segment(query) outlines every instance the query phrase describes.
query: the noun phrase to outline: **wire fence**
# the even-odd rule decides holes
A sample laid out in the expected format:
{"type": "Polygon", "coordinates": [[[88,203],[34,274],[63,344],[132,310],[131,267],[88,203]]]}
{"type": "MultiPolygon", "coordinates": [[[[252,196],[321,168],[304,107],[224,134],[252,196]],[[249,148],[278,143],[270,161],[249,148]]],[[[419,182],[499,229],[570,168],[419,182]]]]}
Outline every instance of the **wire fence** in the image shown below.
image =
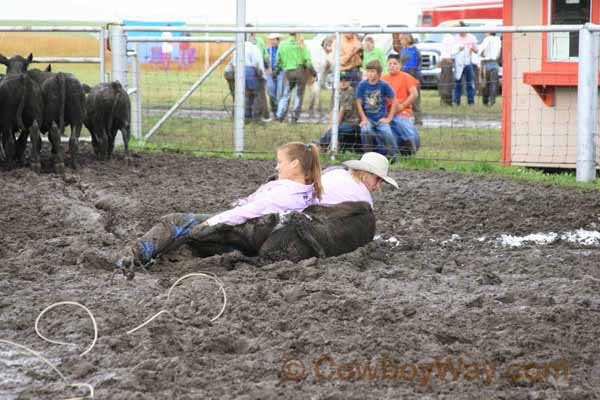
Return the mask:
{"type": "MultiPolygon", "coordinates": [[[[226,79],[233,60],[224,54],[235,46],[234,33],[254,34],[246,43],[258,44],[264,70],[249,89],[246,84],[243,153],[271,153],[278,145],[292,140],[321,142],[324,150],[346,151],[387,150],[384,144],[377,148],[361,144],[360,128],[339,135],[339,146],[332,147],[326,132],[336,124],[335,89],[340,83],[335,64],[343,56],[344,46],[336,53],[337,42],[352,36],[360,44],[362,57],[372,57],[373,49],[378,49],[386,75],[387,55],[397,49],[403,34],[412,34],[420,54],[420,112],[414,109],[410,119],[419,132],[420,148],[412,157],[427,160],[472,161],[563,167],[574,167],[577,161],[579,94],[579,32],[583,26],[562,26],[434,28],[352,28],[332,27],[319,29],[298,28],[295,39],[310,57],[310,65],[304,64],[303,75],[285,97],[290,74],[274,77],[272,49],[292,37],[290,28],[124,27],[125,42],[130,54],[135,50],[136,58],[124,63],[129,87],[137,91],[141,104],[141,136],[146,136],[149,143],[201,152],[233,152],[236,148],[234,129],[234,81],[226,79]],[[472,71],[456,78],[456,54],[451,48],[460,32],[475,36],[476,51],[471,52],[472,71]],[[502,55],[493,74],[488,73],[490,64],[481,53],[482,41],[492,32],[501,38],[502,55]]],[[[101,67],[114,71],[110,79],[116,80],[114,43],[104,59],[104,31],[77,32],[25,31],[3,27],[1,35],[2,53],[34,54],[34,59],[42,57],[100,57],[103,64],[56,64],[52,69],[70,72],[92,87],[102,79],[101,67]]],[[[598,26],[588,25],[595,51],[589,52],[597,64],[598,26]]],[[[367,78],[361,58],[353,71],[357,80],[367,78]]],[[[595,100],[593,110],[597,110],[597,84],[586,89],[595,100]]],[[[586,123],[595,141],[596,119],[586,123]]],[[[349,74],[340,61],[341,75],[349,74]]]]}

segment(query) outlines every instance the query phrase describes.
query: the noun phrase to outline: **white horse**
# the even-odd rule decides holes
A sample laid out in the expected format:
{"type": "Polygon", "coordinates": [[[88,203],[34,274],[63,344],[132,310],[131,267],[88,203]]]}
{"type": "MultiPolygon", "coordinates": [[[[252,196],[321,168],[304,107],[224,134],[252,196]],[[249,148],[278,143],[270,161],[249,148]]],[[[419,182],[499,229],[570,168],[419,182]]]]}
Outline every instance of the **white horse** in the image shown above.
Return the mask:
{"type": "Polygon", "coordinates": [[[331,53],[334,36],[330,35],[318,34],[315,38],[306,42],[309,52],[311,58],[311,62],[317,74],[316,79],[313,80],[309,109],[309,116],[310,118],[314,117],[315,106],[317,107],[319,119],[323,116],[323,113],[320,94],[321,89],[325,89],[328,76],[332,71],[332,65],[329,54],[331,53]]]}

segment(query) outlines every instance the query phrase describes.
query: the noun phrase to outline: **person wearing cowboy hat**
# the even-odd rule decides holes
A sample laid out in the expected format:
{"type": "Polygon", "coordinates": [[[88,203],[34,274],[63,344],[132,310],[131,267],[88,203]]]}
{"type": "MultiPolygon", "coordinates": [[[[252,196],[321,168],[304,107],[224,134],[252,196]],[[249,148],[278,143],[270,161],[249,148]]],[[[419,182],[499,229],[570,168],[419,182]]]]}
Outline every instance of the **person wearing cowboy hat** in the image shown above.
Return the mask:
{"type": "Polygon", "coordinates": [[[367,152],[362,156],[360,160],[350,160],[342,163],[347,169],[336,167],[325,171],[322,176],[323,194],[319,204],[324,206],[333,205],[347,201],[361,201],[369,203],[373,209],[373,199],[371,194],[379,189],[382,182],[388,183],[398,190],[398,183],[392,178],[388,176],[389,163],[386,157],[376,152],[367,152]]]}

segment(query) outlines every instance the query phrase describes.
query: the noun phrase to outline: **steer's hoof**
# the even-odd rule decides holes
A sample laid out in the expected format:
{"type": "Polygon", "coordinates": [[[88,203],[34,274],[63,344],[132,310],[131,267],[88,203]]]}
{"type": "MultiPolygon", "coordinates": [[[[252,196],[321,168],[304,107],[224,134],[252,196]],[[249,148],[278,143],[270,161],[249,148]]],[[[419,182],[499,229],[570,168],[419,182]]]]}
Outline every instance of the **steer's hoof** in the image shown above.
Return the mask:
{"type": "Polygon", "coordinates": [[[58,162],[54,164],[54,169],[57,175],[64,175],[65,173],[65,168],[64,163],[62,163],[58,162]]]}
{"type": "Polygon", "coordinates": [[[31,168],[34,172],[38,174],[41,173],[41,164],[38,160],[38,162],[32,162],[31,164],[31,168]]]}

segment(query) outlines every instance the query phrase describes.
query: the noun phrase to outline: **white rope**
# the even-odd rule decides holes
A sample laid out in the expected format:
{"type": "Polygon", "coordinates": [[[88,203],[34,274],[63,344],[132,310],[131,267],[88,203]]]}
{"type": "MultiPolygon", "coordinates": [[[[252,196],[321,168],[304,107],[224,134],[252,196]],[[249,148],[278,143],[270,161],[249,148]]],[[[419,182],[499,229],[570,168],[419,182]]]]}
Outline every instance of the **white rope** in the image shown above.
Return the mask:
{"type": "MultiPolygon", "coordinates": [[[[180,282],[191,277],[201,277],[208,278],[216,282],[219,288],[223,295],[223,304],[221,309],[219,313],[209,321],[212,322],[216,321],[224,312],[227,304],[227,297],[226,292],[224,288],[224,284],[215,276],[209,273],[190,273],[178,279],[170,288],[167,293],[167,301],[170,300],[170,297],[173,290],[180,282]]],[[[128,331],[127,334],[129,335],[145,326],[162,314],[167,313],[171,315],[175,320],[183,324],[187,322],[177,318],[170,310],[163,309],[150,318],[146,321],[140,325],[128,331]]]]}
{"type": "Polygon", "coordinates": [[[63,305],[73,305],[81,308],[85,310],[91,318],[94,330],[94,338],[90,346],[82,353],[79,355],[82,357],[89,352],[90,352],[95,345],[98,335],[98,330],[96,321],[93,315],[89,309],[80,303],[68,301],[64,301],[55,303],[47,307],[40,313],[36,319],[35,324],[35,330],[39,337],[46,341],[50,343],[61,345],[74,345],[74,343],[68,343],[49,339],[40,333],[38,325],[40,320],[45,313],[50,310],[58,306],[63,305]]]}
{"type": "Polygon", "coordinates": [[[22,350],[24,350],[30,353],[41,360],[60,376],[64,383],[69,387],[86,387],[89,391],[89,396],[81,397],[70,398],[64,400],[82,400],[87,399],[94,398],[94,388],[90,384],[84,383],[70,383],[57,367],[55,366],[48,360],[40,354],[33,350],[25,346],[15,343],[11,341],[0,339],[0,342],[14,346],[22,350]]]}

